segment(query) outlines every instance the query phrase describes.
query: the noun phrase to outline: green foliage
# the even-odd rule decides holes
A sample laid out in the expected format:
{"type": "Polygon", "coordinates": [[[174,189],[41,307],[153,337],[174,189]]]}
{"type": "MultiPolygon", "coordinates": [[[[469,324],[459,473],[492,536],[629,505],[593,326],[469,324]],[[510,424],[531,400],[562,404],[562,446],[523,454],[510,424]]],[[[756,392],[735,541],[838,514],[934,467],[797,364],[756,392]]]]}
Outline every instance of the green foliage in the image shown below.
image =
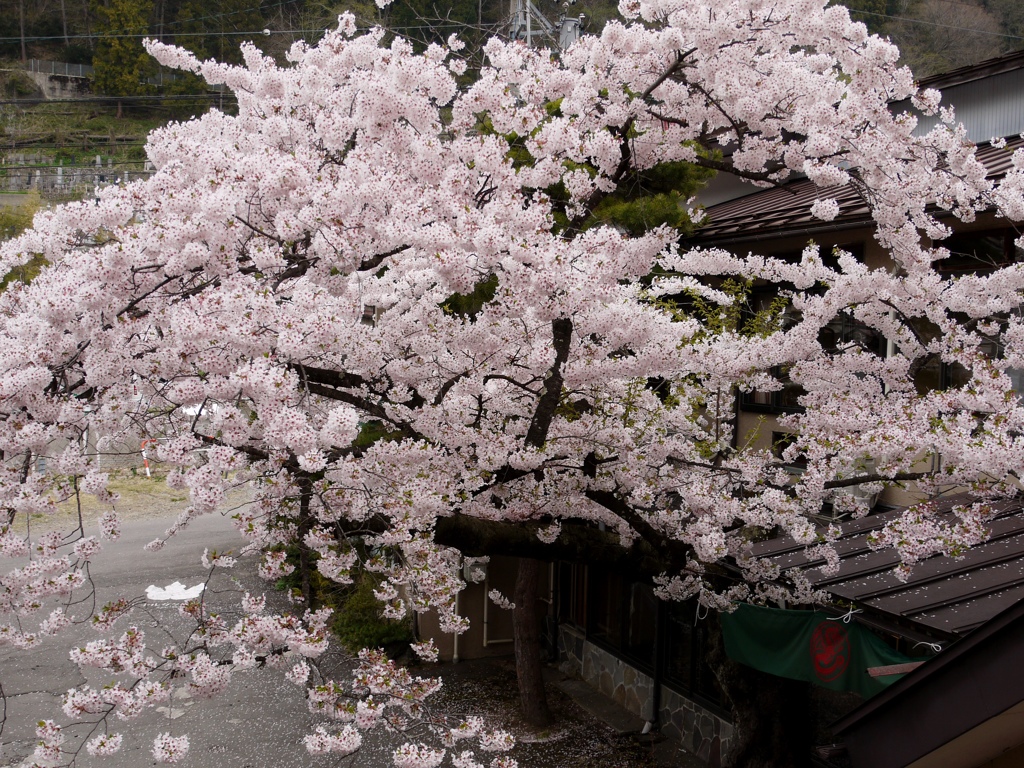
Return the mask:
{"type": "MultiPolygon", "coordinates": [[[[667,225],[676,228],[682,237],[691,234],[695,227],[687,214],[686,202],[716,173],[688,162],[679,161],[660,164],[652,168],[634,172],[622,180],[614,193],[606,197],[596,206],[589,219],[582,224],[583,229],[602,224],[616,227],[632,236],[638,236],[658,226],[667,225]]],[[[507,156],[516,168],[529,166],[536,161],[526,147],[525,137],[513,132],[502,137],[508,145],[507,156]]],[[[564,229],[571,224],[564,210],[568,203],[569,195],[563,184],[559,183],[546,189],[545,193],[554,201],[562,203],[561,212],[555,207],[555,228],[564,229]]],[[[595,166],[565,161],[566,170],[584,170],[592,176],[597,172],[595,166]]],[[[493,125],[487,115],[482,115],[478,130],[483,134],[496,135],[493,125]]],[[[550,118],[561,117],[561,100],[556,100],[544,106],[550,118]]],[[[539,126],[533,133],[541,131],[539,126]]]]}
{"type": "Polygon", "coordinates": [[[353,443],[356,448],[368,448],[378,441],[399,439],[403,434],[399,431],[389,431],[385,426],[383,422],[378,420],[367,421],[361,423],[359,433],[353,443]]]}
{"type": "Polygon", "coordinates": [[[380,578],[364,572],[356,583],[354,588],[336,610],[332,623],[332,630],[344,646],[353,652],[365,647],[378,647],[385,648],[399,644],[409,644],[413,638],[410,622],[406,620],[399,621],[382,618],[381,605],[372,592],[380,586],[380,578]]]}
{"type": "MultiPolygon", "coordinates": [[[[331,622],[331,629],[343,646],[354,653],[365,647],[379,648],[394,651],[396,646],[407,646],[413,639],[411,620],[387,620],[382,614],[383,606],[373,593],[382,583],[382,577],[365,571],[360,571],[352,585],[344,586],[325,578],[313,564],[308,575],[312,603],[311,608],[330,607],[334,612],[331,622]]],[[[291,544],[284,548],[287,562],[295,568],[291,573],[279,579],[275,585],[278,590],[287,591],[297,596],[301,595],[302,579],[298,544],[291,544]]],[[[365,560],[367,552],[358,539],[354,542],[360,552],[361,558],[365,560]]]]}
{"type": "Polygon", "coordinates": [[[615,197],[606,198],[595,212],[595,218],[605,223],[614,223],[629,234],[637,236],[661,224],[665,224],[680,230],[682,234],[687,234],[693,229],[684,207],[686,200],[679,192],[673,190],[668,193],[657,193],[652,195],[642,196],[632,200],[625,200],[615,197]]]}
{"type": "Polygon", "coordinates": [[[635,237],[662,224],[677,228],[682,236],[691,234],[694,228],[686,212],[686,201],[691,197],[713,176],[714,172],[686,162],[670,162],[636,173],[622,184],[616,192],[602,200],[593,213],[592,223],[612,224],[635,237]]]}
{"type": "Polygon", "coordinates": [[[446,313],[460,316],[465,318],[474,319],[485,304],[493,300],[498,284],[498,279],[496,275],[491,275],[485,280],[478,282],[471,293],[465,294],[456,293],[449,297],[443,302],[442,306],[446,313]]]}
{"type": "Polygon", "coordinates": [[[32,80],[25,73],[14,70],[0,72],[0,86],[6,98],[14,99],[23,98],[37,94],[37,88],[32,80]]]}
{"type": "Polygon", "coordinates": [[[152,0],[110,0],[104,5],[94,0],[94,11],[99,21],[100,36],[97,42],[93,61],[94,69],[93,85],[96,90],[107,95],[129,97],[154,93],[154,87],[145,81],[155,73],[155,63],[142,46],[142,37],[148,33],[148,19],[152,10],[152,0]]]}
{"type": "MultiPolygon", "coordinates": [[[[20,206],[0,206],[0,240],[7,240],[16,236],[31,226],[35,214],[42,205],[38,193],[30,193],[20,206]]],[[[28,283],[37,275],[45,264],[45,259],[37,253],[27,264],[15,268],[5,275],[0,282],[0,291],[4,290],[13,282],[19,282],[28,283]]]]}
{"type": "Polygon", "coordinates": [[[93,58],[93,50],[87,45],[79,43],[75,43],[64,47],[56,57],[56,60],[65,62],[71,64],[78,64],[91,65],[93,58]]]}
{"type": "Polygon", "coordinates": [[[749,302],[753,281],[728,278],[717,287],[718,291],[725,294],[731,299],[730,303],[723,305],[688,290],[679,296],[660,299],[655,303],[671,312],[679,319],[698,319],[703,326],[707,335],[716,335],[729,332],[747,336],[766,337],[782,329],[789,300],[784,296],[775,296],[767,307],[754,311],[749,302]]]}

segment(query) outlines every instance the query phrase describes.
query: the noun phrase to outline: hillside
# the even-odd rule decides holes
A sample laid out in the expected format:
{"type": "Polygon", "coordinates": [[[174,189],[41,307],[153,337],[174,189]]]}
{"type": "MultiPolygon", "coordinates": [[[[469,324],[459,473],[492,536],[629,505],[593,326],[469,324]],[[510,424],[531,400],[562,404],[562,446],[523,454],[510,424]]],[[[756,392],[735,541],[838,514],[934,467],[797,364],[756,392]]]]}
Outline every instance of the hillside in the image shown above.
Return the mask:
{"type": "MultiPolygon", "coordinates": [[[[201,55],[237,61],[239,43],[248,40],[273,56],[281,56],[296,39],[314,39],[345,10],[352,10],[363,25],[382,24],[413,38],[432,37],[459,24],[495,30],[504,24],[515,7],[511,0],[397,0],[382,11],[370,0],[316,2],[301,0],[17,0],[17,12],[0,16],[0,58],[23,60],[34,58],[86,64],[115,60],[124,68],[145,73],[150,63],[131,59],[141,52],[140,39],[146,35],[185,46],[201,55]]],[[[890,36],[905,49],[906,61],[923,75],[1024,47],[1024,4],[1017,0],[848,0],[847,4],[872,31],[890,36]]],[[[592,32],[617,14],[615,0],[581,0],[568,7],[569,14],[586,14],[592,32]]],[[[534,0],[542,12],[553,21],[563,10],[563,3],[552,0],[534,0]]]]}
{"type": "MultiPolygon", "coordinates": [[[[451,0],[443,6],[427,0],[398,0],[382,11],[370,0],[320,4],[305,0],[66,0],[17,0],[17,13],[0,16],[0,75],[0,194],[38,190],[46,200],[88,195],[96,185],[130,178],[147,171],[142,147],[149,129],[204,112],[211,104],[230,111],[230,94],[211,92],[195,77],[160,72],[142,48],[141,38],[149,36],[187,47],[202,56],[240,62],[239,45],[246,40],[280,61],[296,39],[316,40],[344,8],[351,8],[362,26],[380,24],[419,43],[442,41],[456,30],[472,44],[493,33],[508,33],[512,0],[451,0]],[[64,78],[81,92],[55,100],[23,71],[28,59],[43,59],[51,68],[91,66],[88,78],[64,78]]],[[[1024,3],[1019,0],[848,0],[852,11],[874,32],[891,37],[903,50],[905,60],[920,77],[951,69],[1024,47],[1024,3]]],[[[570,5],[548,0],[534,0],[545,16],[555,22],[561,13],[585,16],[585,31],[596,32],[617,13],[615,0],[580,0],[570,5]]]]}

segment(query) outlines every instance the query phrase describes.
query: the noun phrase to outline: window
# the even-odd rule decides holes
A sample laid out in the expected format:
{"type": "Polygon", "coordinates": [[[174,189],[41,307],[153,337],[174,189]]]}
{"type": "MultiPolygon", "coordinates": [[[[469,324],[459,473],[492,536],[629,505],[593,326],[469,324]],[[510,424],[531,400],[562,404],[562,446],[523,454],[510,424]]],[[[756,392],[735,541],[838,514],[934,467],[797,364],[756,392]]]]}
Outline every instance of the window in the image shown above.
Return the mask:
{"type": "Polygon", "coordinates": [[[586,572],[584,567],[575,565],[571,563],[561,562],[558,566],[558,597],[559,621],[573,624],[583,630],[586,626],[586,572]]]}
{"type": "Polygon", "coordinates": [[[656,597],[650,583],[632,579],[620,572],[591,566],[563,563],[558,565],[559,581],[559,619],[585,628],[587,640],[598,644],[647,674],[654,676],[657,668],[663,682],[679,692],[712,707],[719,707],[724,700],[707,660],[710,623],[703,612],[697,617],[696,600],[685,603],[665,602],[656,597]],[[580,598],[585,594],[585,607],[580,598]]]}
{"type": "MultiPolygon", "coordinates": [[[[876,330],[860,322],[850,312],[841,312],[828,324],[819,330],[818,339],[822,349],[826,354],[841,354],[857,348],[884,357],[886,350],[885,338],[876,330]]],[[[778,366],[772,369],[773,376],[783,385],[781,389],[774,391],[756,391],[743,393],[741,403],[747,410],[777,412],[792,412],[801,410],[799,398],[803,393],[803,389],[789,380],[788,368],[778,366]]]]}
{"type": "MultiPolygon", "coordinates": [[[[836,315],[831,322],[819,330],[818,341],[825,354],[840,354],[857,347],[876,355],[886,354],[886,340],[878,331],[857,320],[853,312],[845,311],[836,315]]],[[[772,374],[782,385],[781,389],[773,391],[754,391],[741,394],[741,404],[746,410],[768,412],[795,412],[803,409],[798,401],[804,390],[799,386],[790,381],[787,368],[779,366],[772,369],[772,374]]],[[[749,299],[749,318],[771,309],[783,286],[755,288],[749,299]]],[[[822,247],[821,253],[824,264],[838,270],[838,257],[834,254],[837,249],[849,252],[857,259],[863,259],[864,249],[862,243],[847,243],[830,248],[822,247]]],[[[781,323],[783,330],[799,321],[799,315],[790,309],[782,311],[781,323]]],[[[796,262],[801,258],[801,252],[775,254],[776,258],[796,262]]],[[[819,287],[810,289],[810,294],[824,289],[819,287]]]]}
{"type": "Polygon", "coordinates": [[[830,323],[819,330],[818,341],[824,351],[831,353],[840,353],[855,347],[859,347],[863,350],[882,357],[885,353],[885,339],[878,331],[860,322],[851,314],[847,312],[840,312],[830,323]]]}
{"type": "Polygon", "coordinates": [[[741,405],[748,410],[774,412],[790,412],[799,411],[802,407],[798,401],[804,390],[799,386],[790,381],[786,369],[782,367],[776,367],[772,369],[773,375],[783,384],[782,389],[774,391],[764,391],[756,390],[749,392],[744,392],[741,397],[741,405]]]}
{"type": "Polygon", "coordinates": [[[589,636],[603,641],[617,650],[622,648],[622,622],[624,585],[622,578],[610,572],[595,568],[588,568],[588,604],[586,629],[589,636]]]}
{"type": "Polygon", "coordinates": [[[983,274],[1019,261],[1024,260],[1024,251],[1015,244],[1018,233],[1009,227],[1001,229],[959,233],[935,244],[949,250],[951,256],[935,263],[935,268],[941,273],[950,275],[967,274],[983,274]]]}
{"type": "MultiPolygon", "coordinates": [[[[774,456],[780,460],[784,460],[783,455],[787,448],[794,443],[796,439],[796,435],[792,433],[772,431],[772,444],[771,449],[774,456]]],[[[790,461],[786,467],[796,470],[801,470],[806,469],[807,463],[806,456],[801,453],[800,455],[790,461]]]]}
{"type": "MultiPolygon", "coordinates": [[[[960,364],[943,362],[936,355],[925,361],[914,377],[915,386],[919,394],[925,394],[929,391],[963,387],[969,384],[972,376],[971,372],[960,364]]],[[[1024,370],[1017,368],[1006,368],[1005,372],[1011,380],[1013,389],[1020,398],[1024,394],[1024,370]]],[[[999,359],[1003,353],[1002,347],[993,340],[981,342],[980,349],[991,359],[999,359]]]]}
{"type": "MultiPolygon", "coordinates": [[[[772,369],[772,374],[782,385],[781,389],[773,391],[761,391],[757,390],[741,393],[741,404],[750,410],[775,412],[800,410],[798,399],[803,393],[802,388],[790,382],[787,368],[777,366],[772,369]]],[[[760,314],[778,309],[776,302],[778,295],[777,290],[754,290],[748,300],[749,320],[760,314]]],[[[783,310],[779,320],[781,327],[785,329],[795,323],[798,318],[789,308],[783,310]]]]}
{"type": "MultiPolygon", "coordinates": [[[[949,250],[950,256],[935,263],[935,269],[941,274],[952,277],[975,274],[984,275],[998,269],[1024,260],[1024,249],[1019,248],[1015,243],[1018,233],[1010,227],[990,230],[958,233],[935,244],[949,250]]],[[[963,387],[969,383],[972,373],[959,364],[943,362],[937,355],[923,362],[915,374],[914,380],[917,391],[922,394],[935,390],[963,387]]],[[[925,340],[932,339],[939,330],[927,320],[916,319],[914,326],[918,336],[925,340]]],[[[982,343],[982,351],[991,359],[1000,359],[1004,352],[996,337],[982,343]]],[[[1005,370],[1018,394],[1024,392],[1024,371],[1012,368],[1005,370]]]]}
{"type": "Polygon", "coordinates": [[[629,580],[618,573],[590,567],[588,571],[588,619],[587,634],[589,639],[595,639],[633,661],[639,668],[650,669],[654,657],[657,622],[658,602],[650,585],[643,582],[629,580]]]}
{"type": "Polygon", "coordinates": [[[664,679],[666,683],[686,694],[696,697],[706,703],[719,706],[724,699],[720,688],[707,660],[709,641],[709,619],[698,619],[696,600],[691,600],[684,603],[667,603],[667,618],[665,632],[664,679]]]}

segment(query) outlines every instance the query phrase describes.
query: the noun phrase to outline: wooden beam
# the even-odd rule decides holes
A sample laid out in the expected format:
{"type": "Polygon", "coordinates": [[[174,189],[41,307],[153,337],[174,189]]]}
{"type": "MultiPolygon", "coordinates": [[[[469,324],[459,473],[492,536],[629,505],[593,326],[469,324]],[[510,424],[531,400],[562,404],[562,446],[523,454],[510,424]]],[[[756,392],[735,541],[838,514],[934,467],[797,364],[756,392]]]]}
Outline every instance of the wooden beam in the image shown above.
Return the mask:
{"type": "Polygon", "coordinates": [[[880,677],[907,673],[922,665],[924,661],[911,662],[900,664],[866,668],[868,673],[871,677],[880,677]]]}

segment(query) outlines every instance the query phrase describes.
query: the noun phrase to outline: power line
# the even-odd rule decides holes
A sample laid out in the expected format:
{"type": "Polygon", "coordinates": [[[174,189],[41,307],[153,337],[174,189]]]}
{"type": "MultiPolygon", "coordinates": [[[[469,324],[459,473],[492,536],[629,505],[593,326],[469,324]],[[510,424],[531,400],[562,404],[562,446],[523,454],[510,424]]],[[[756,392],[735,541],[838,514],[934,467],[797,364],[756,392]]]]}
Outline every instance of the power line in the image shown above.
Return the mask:
{"type": "MultiPolygon", "coordinates": [[[[328,30],[319,28],[317,29],[286,29],[274,30],[270,29],[226,32],[176,32],[172,33],[175,38],[182,37],[251,36],[256,38],[280,34],[319,34],[328,30]]],[[[89,35],[70,35],[67,39],[81,40],[120,39],[157,39],[153,33],[117,33],[115,34],[89,35]]],[[[448,29],[465,29],[466,25],[460,22],[448,22],[431,25],[411,25],[382,27],[388,32],[399,31],[448,29]]],[[[33,42],[66,39],[62,34],[51,36],[24,37],[25,42],[33,42]]],[[[0,43],[17,43],[23,39],[19,36],[14,37],[0,37],[0,43]]],[[[378,27],[358,27],[356,30],[365,32],[378,27]]]]}
{"type": "Polygon", "coordinates": [[[860,10],[851,11],[851,13],[868,15],[936,27],[956,30],[962,32],[967,32],[1016,40],[1024,40],[1024,37],[1003,33],[994,32],[973,28],[969,28],[956,25],[950,25],[902,16],[896,16],[868,11],[860,10]]]}
{"type": "Polygon", "coordinates": [[[48,99],[39,97],[20,99],[0,100],[0,106],[36,105],[43,104],[75,104],[120,102],[125,103],[137,102],[190,101],[201,100],[218,101],[223,98],[236,99],[235,91],[225,90],[221,92],[213,92],[205,91],[195,94],[144,95],[128,96],[116,96],[96,95],[87,97],[68,99],[48,99]]]}

